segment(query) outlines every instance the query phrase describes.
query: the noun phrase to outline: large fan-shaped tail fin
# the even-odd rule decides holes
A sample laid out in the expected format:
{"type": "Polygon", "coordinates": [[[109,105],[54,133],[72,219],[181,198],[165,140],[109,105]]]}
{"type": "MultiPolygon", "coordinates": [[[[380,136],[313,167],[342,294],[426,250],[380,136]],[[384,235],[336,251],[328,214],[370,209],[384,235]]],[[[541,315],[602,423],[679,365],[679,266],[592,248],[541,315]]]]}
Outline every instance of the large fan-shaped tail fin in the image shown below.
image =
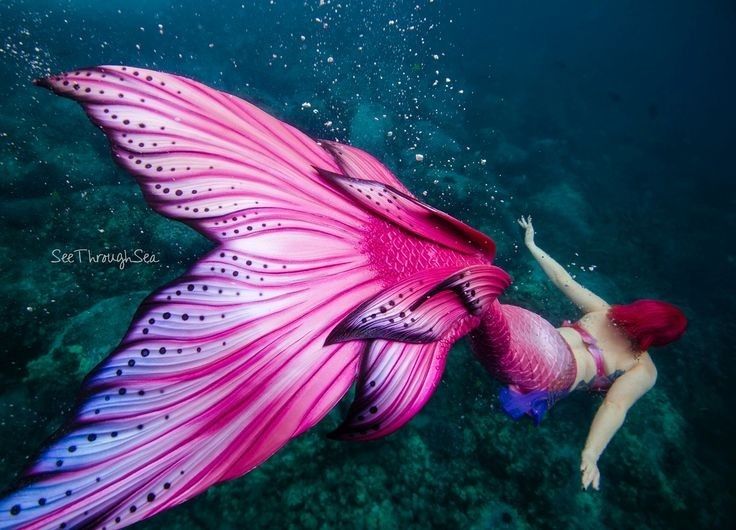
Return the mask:
{"type": "Polygon", "coordinates": [[[82,399],[69,423],[49,442],[12,491],[0,500],[0,528],[122,528],[185,501],[213,484],[247,473],[287,442],[319,421],[346,391],[356,376],[362,352],[364,371],[355,404],[338,434],[362,438],[386,435],[407,422],[429,398],[440,377],[446,353],[453,341],[477,324],[479,308],[493,300],[508,283],[507,275],[489,264],[495,246],[488,238],[412,197],[386,168],[364,152],[332,143],[324,147],[244,101],[182,77],[137,68],[105,66],[78,70],[36,82],[81,103],[90,117],[107,135],[117,161],[137,179],[149,204],[160,213],[190,224],[216,242],[217,248],[197,262],[183,277],[151,295],[142,305],[120,346],[86,378],[82,399]],[[427,281],[413,282],[406,278],[423,267],[399,261],[378,268],[364,242],[377,217],[387,226],[393,243],[432,252],[427,281]],[[362,313],[374,309],[381,314],[385,295],[405,296],[404,287],[420,289],[421,296],[409,295],[411,317],[369,318],[362,313]],[[381,404],[380,425],[365,436],[361,410],[381,404]],[[366,196],[375,185],[386,188],[388,207],[366,196]],[[390,282],[377,271],[391,269],[390,282]],[[369,180],[355,178],[364,171],[369,180]]]}
{"type": "Polygon", "coordinates": [[[121,528],[185,501],[215,483],[244,474],[274,453],[278,448],[319,421],[342,396],[355,378],[363,346],[359,341],[324,346],[331,329],[359,302],[383,288],[359,248],[367,213],[318,175],[314,165],[339,170],[331,155],[306,136],[247,103],[184,78],[130,67],[99,67],[44,79],[38,83],[79,101],[108,137],[117,160],[138,180],[150,205],[159,212],[190,224],[220,244],[197,263],[183,277],[153,294],[143,303],[120,346],[85,379],[83,397],[70,421],[49,443],[9,494],[0,500],[0,528],[121,528]]]}

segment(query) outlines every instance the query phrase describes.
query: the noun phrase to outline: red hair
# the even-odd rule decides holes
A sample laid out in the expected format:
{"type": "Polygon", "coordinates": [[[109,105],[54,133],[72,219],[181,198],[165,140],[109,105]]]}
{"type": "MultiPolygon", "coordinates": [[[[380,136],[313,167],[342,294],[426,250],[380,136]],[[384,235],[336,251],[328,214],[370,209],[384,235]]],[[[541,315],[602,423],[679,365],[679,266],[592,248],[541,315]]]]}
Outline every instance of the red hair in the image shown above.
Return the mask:
{"type": "Polygon", "coordinates": [[[687,318],[681,310],[672,304],[656,300],[643,299],[624,305],[613,305],[608,312],[608,317],[612,323],[623,331],[631,340],[633,345],[640,351],[646,351],[652,346],[663,346],[680,338],[687,327],[687,318]]]}

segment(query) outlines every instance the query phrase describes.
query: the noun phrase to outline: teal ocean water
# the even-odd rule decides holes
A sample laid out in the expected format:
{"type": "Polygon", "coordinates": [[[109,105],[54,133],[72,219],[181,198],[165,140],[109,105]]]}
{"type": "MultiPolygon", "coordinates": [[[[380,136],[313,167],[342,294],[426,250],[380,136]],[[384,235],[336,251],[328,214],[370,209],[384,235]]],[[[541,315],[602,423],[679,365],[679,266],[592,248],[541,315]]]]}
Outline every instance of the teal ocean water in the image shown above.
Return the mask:
{"type": "Polygon", "coordinates": [[[556,324],[577,312],[549,283],[523,247],[516,217],[533,214],[538,244],[571,270],[582,283],[612,302],[661,297],[686,311],[691,324],[682,341],[652,353],[660,375],[656,387],[635,406],[601,460],[601,491],[580,490],[579,455],[600,397],[580,393],[561,402],[537,428],[529,421],[513,422],[498,409],[498,388],[462,341],[452,350],[441,385],[426,407],[402,430],[376,443],[345,443],[325,439],[350,405],[347,397],[320,424],[245,477],[214,487],[195,499],[136,526],[142,529],[333,528],[734,528],[734,401],[735,271],[736,10],[732,2],[540,1],[182,0],[178,1],[6,0],[0,6],[0,333],[0,488],[8,487],[73,407],[82,377],[117,345],[143,297],[177,276],[211,246],[199,233],[149,211],[134,180],[112,162],[105,139],[77,105],[32,86],[33,78],[89,65],[125,64],[182,74],[247,99],[315,137],[349,142],[381,158],[418,197],[487,233],[498,243],[498,263],[515,278],[504,299],[538,312],[556,324]],[[140,249],[153,257],[150,263],[90,263],[85,252],[71,263],[55,263],[57,255],[78,249],[104,255],[140,249]]]}

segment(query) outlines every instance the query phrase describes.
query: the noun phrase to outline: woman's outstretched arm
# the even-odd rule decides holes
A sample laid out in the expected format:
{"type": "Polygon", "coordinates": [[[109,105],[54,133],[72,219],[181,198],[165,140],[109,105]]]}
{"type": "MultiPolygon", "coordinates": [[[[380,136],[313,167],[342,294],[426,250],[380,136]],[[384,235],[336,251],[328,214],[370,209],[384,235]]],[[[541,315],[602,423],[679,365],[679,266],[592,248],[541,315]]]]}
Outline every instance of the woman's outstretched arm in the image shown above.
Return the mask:
{"type": "Polygon", "coordinates": [[[550,279],[560,291],[584,312],[607,311],[610,307],[608,303],[575,281],[565,269],[545,252],[534,243],[534,229],[529,215],[526,219],[522,216],[517,222],[525,229],[525,244],[550,279]]]}
{"type": "Polygon", "coordinates": [[[582,486],[585,490],[590,486],[597,490],[600,482],[600,473],[597,466],[597,462],[607,445],[624,422],[627,413],[631,406],[655,384],[657,375],[656,369],[648,354],[644,353],[640,358],[640,362],[615,381],[608,391],[592,422],[589,432],[581,457],[582,486]]]}

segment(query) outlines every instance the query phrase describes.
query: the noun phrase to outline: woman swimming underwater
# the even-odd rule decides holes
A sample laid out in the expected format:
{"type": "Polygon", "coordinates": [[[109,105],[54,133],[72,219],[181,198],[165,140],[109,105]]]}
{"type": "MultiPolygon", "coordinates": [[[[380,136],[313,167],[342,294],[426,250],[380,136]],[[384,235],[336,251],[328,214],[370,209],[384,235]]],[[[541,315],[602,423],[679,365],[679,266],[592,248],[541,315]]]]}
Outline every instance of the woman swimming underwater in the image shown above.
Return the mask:
{"type": "Polygon", "coordinates": [[[531,245],[546,271],[587,313],[577,326],[558,331],[537,314],[496,301],[512,280],[494,264],[495,244],[491,239],[448,215],[418,201],[384,165],[358,148],[327,141],[317,142],[243,100],[180,76],[131,67],[105,65],[39,79],[35,83],[79,102],[109,139],[114,159],[136,178],[149,205],[160,214],[186,223],[211,239],[215,247],[178,279],[154,292],[142,303],[120,345],[86,377],[74,415],[37,456],[11,491],[0,500],[0,528],[122,528],[186,501],[216,483],[244,475],[324,417],[356,381],[355,398],[342,424],[331,435],[334,439],[365,440],[383,437],[400,428],[423,407],[439,383],[451,345],[469,332],[476,354],[491,373],[509,385],[503,400],[509,414],[541,417],[546,407],[582,383],[604,389],[622,369],[594,421],[583,458],[583,483],[598,486],[596,459],[622,421],[625,409],[653,383],[655,371],[647,354],[629,346],[628,338],[641,339],[626,316],[570,281],[562,269],[531,245]]]}
{"type": "MultiPolygon", "coordinates": [[[[605,448],[622,424],[630,407],[656,383],[657,370],[647,351],[651,346],[663,346],[680,338],[688,323],[683,313],[673,305],[655,300],[639,300],[627,305],[611,305],[575,281],[565,269],[535,244],[533,224],[530,216],[517,221],[525,230],[525,244],[550,279],[585,315],[577,322],[566,321],[557,331],[565,343],[564,349],[557,344],[548,343],[546,355],[550,355],[559,348],[561,357],[573,360],[574,372],[563,362],[558,381],[546,389],[533,388],[527,375],[520,376],[507,368],[523,361],[507,362],[496,374],[513,385],[501,393],[503,407],[514,419],[528,413],[539,421],[546,410],[558,399],[573,390],[584,389],[607,393],[604,400],[593,420],[581,457],[582,486],[587,489],[591,485],[598,490],[600,478],[597,462],[605,448]]],[[[530,353],[532,358],[541,358],[541,349],[532,347],[530,353]]],[[[529,375],[528,365],[524,365],[524,372],[529,375]]],[[[514,345],[506,351],[515,351],[514,345]]],[[[499,366],[496,360],[492,365],[499,366]]]]}

